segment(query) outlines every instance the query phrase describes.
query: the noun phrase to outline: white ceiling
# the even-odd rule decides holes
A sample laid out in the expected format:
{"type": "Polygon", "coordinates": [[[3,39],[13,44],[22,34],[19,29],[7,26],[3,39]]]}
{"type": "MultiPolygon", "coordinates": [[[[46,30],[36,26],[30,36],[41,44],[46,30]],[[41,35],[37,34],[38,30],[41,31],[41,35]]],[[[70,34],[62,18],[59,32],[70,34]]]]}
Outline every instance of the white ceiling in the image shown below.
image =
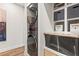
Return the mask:
{"type": "Polygon", "coordinates": [[[19,6],[23,7],[24,9],[25,3],[14,3],[17,4],[19,6]]]}
{"type": "Polygon", "coordinates": [[[16,3],[14,3],[24,8],[25,6],[25,4],[26,4],[26,8],[27,7],[32,3],[16,3]]]}

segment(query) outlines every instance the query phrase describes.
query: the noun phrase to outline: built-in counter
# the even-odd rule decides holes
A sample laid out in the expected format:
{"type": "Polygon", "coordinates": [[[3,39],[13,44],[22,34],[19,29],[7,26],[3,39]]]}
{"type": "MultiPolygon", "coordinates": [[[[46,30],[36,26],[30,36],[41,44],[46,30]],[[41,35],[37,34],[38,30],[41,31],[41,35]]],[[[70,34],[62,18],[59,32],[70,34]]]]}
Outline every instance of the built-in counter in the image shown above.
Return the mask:
{"type": "Polygon", "coordinates": [[[67,32],[55,32],[51,33],[44,33],[45,37],[45,41],[46,47],[60,53],[64,55],[73,56],[78,56],[79,54],[79,50],[78,52],[79,48],[79,35],[74,34],[67,32]]]}
{"type": "Polygon", "coordinates": [[[67,32],[48,32],[43,34],[53,35],[62,36],[75,38],[79,38],[79,35],[73,33],[67,32]]]}

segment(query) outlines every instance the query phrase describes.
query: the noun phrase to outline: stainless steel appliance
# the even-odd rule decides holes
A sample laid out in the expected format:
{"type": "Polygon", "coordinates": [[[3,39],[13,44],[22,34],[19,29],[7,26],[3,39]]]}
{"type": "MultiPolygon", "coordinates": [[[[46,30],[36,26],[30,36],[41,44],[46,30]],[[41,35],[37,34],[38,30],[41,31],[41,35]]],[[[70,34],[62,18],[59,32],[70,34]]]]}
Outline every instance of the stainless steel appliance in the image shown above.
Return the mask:
{"type": "MultiPolygon", "coordinates": [[[[28,19],[28,33],[27,46],[29,55],[33,56],[37,56],[38,54],[38,4],[36,3],[31,3],[28,7],[29,13],[32,15],[27,17],[28,19]]],[[[28,16],[28,13],[27,14],[28,16]]]]}

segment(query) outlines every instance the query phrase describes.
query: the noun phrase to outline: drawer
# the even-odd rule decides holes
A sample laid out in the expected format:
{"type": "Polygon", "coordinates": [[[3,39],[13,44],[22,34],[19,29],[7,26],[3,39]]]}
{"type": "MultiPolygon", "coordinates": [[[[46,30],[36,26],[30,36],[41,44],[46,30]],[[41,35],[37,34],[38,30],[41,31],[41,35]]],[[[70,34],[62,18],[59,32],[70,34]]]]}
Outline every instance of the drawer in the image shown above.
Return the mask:
{"type": "Polygon", "coordinates": [[[54,12],[54,21],[60,20],[64,20],[64,9],[61,10],[56,12],[54,12]]]}
{"type": "Polygon", "coordinates": [[[44,49],[44,56],[58,56],[56,54],[46,49],[44,49]]]}
{"type": "Polygon", "coordinates": [[[57,51],[58,50],[57,45],[57,37],[53,35],[45,35],[45,42],[47,47],[57,51]]]}
{"type": "Polygon", "coordinates": [[[67,17],[68,19],[72,18],[79,17],[79,4],[78,4],[71,6],[67,8],[67,17]]]}
{"type": "MultiPolygon", "coordinates": [[[[75,55],[76,51],[76,46],[75,41],[76,39],[75,38],[63,37],[60,36],[59,39],[59,52],[69,56],[75,56],[76,54],[75,55]]],[[[77,42],[76,41],[76,43],[77,43],[77,42]]]]}
{"type": "Polygon", "coordinates": [[[54,50],[57,51],[58,51],[57,42],[57,36],[53,35],[51,35],[51,39],[49,43],[49,47],[54,50]]]}

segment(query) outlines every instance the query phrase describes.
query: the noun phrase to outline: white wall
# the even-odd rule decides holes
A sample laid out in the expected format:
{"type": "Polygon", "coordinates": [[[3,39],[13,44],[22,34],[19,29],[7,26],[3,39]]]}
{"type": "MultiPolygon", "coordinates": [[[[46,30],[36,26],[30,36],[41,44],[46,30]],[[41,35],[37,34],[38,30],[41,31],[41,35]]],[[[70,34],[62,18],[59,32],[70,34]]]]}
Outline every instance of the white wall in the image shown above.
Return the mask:
{"type": "MultiPolygon", "coordinates": [[[[43,55],[44,51],[45,42],[45,38],[43,34],[45,33],[43,32],[53,32],[53,30],[50,22],[50,18],[48,17],[46,9],[44,4],[43,3],[39,3],[41,4],[38,4],[38,33],[39,37],[38,44],[38,51],[39,55],[43,55]]],[[[50,12],[51,12],[51,11],[50,10],[50,12]]]]}
{"type": "Polygon", "coordinates": [[[6,32],[7,38],[6,36],[6,41],[0,42],[0,52],[12,49],[19,47],[24,45],[25,35],[26,30],[25,27],[26,23],[24,17],[24,8],[21,7],[15,4],[10,4],[6,3],[8,4],[1,4],[5,7],[3,7],[6,11],[7,12],[6,15],[6,21],[7,25],[6,29],[7,27],[6,32]]]}
{"type": "Polygon", "coordinates": [[[51,25],[54,32],[54,23],[53,20],[54,22],[54,18],[53,11],[54,13],[53,8],[53,3],[44,3],[45,8],[48,16],[49,18],[49,20],[51,24],[51,25]]]}

